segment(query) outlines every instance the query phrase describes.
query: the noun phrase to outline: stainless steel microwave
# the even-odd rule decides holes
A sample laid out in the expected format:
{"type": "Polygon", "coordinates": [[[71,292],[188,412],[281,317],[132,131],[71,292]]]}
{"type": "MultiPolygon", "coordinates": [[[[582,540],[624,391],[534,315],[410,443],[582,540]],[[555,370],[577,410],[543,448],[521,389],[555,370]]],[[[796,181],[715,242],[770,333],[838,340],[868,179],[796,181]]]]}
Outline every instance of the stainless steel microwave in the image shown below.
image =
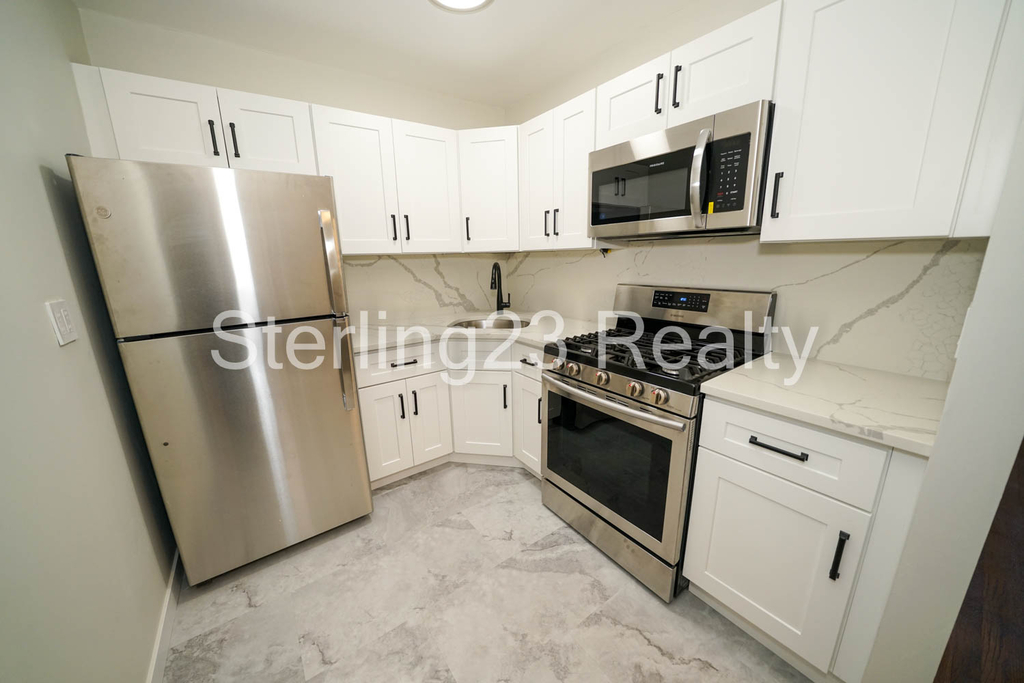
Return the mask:
{"type": "Polygon", "coordinates": [[[605,240],[641,240],[674,238],[713,233],[759,233],[762,218],[774,103],[762,100],[592,152],[589,157],[590,185],[590,236],[605,240]]]}

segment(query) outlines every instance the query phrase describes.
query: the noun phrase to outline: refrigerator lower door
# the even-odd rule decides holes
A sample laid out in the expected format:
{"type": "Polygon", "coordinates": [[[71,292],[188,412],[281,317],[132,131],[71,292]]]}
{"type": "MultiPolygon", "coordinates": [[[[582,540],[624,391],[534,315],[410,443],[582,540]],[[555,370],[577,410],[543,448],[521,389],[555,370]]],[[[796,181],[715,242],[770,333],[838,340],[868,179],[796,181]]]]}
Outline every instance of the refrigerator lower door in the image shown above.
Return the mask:
{"type": "MultiPolygon", "coordinates": [[[[340,371],[335,365],[332,342],[336,321],[327,319],[272,327],[249,328],[224,332],[234,339],[221,339],[214,332],[120,343],[120,350],[154,467],[189,582],[198,583],[371,512],[372,504],[358,404],[354,392],[343,403],[343,371],[351,371],[351,357],[340,371]],[[286,357],[286,341],[293,333],[302,345],[322,339],[324,352],[304,350],[292,354],[297,362],[311,366],[317,354],[324,359],[316,368],[303,369],[286,357]],[[225,369],[216,362],[215,354],[225,361],[239,364],[251,355],[256,360],[245,369],[225,369]]],[[[342,345],[348,357],[351,347],[342,345]]]]}

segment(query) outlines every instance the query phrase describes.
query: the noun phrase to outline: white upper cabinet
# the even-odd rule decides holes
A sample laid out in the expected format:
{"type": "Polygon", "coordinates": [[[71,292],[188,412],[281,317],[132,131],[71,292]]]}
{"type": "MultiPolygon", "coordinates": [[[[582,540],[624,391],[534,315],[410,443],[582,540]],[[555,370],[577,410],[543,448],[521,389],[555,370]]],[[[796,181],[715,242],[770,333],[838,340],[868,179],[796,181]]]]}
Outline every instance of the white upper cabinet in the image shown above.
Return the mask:
{"type": "Polygon", "coordinates": [[[670,55],[666,54],[598,86],[596,93],[596,147],[600,149],[660,130],[666,127],[670,64],[670,55]]]}
{"type": "Polygon", "coordinates": [[[519,132],[519,162],[520,244],[521,250],[534,250],[555,248],[551,239],[550,220],[554,201],[553,192],[553,133],[554,123],[553,112],[549,111],[521,125],[519,132]]]}
{"type": "Polygon", "coordinates": [[[427,125],[398,120],[392,120],[398,186],[401,199],[401,218],[399,232],[403,253],[430,253],[461,252],[462,240],[458,163],[458,136],[456,131],[427,125]]]}
{"type": "Polygon", "coordinates": [[[1003,0],[789,0],[782,17],[775,97],[776,104],[767,201],[761,241],[934,237],[950,234],[1004,4],[1003,0]]]}
{"type": "Polygon", "coordinates": [[[100,72],[120,159],[223,167],[228,167],[228,153],[224,142],[216,89],[212,87],[112,70],[103,68],[100,72]]]}
{"type": "Polygon", "coordinates": [[[781,6],[780,0],[697,39],[671,52],[671,74],[668,88],[669,100],[667,125],[671,127],[758,100],[772,98],[781,6]]]}
{"type": "Polygon", "coordinates": [[[314,175],[317,171],[309,107],[308,103],[218,88],[217,92],[226,144],[229,154],[229,163],[232,168],[305,174],[314,175]]]}
{"type": "Polygon", "coordinates": [[[391,119],[377,116],[316,105],[311,105],[320,173],[333,178],[342,253],[346,255],[363,254],[396,254],[402,251],[399,223],[400,216],[391,119]]]}
{"type": "Polygon", "coordinates": [[[465,130],[457,132],[460,163],[461,195],[464,229],[463,250],[467,252],[486,252],[517,251],[519,244],[518,153],[517,126],[465,130]]]}
{"type": "Polygon", "coordinates": [[[557,249],[594,248],[594,240],[588,236],[589,214],[589,154],[594,150],[595,138],[595,91],[591,90],[557,107],[553,113],[553,203],[551,233],[557,249]]]}

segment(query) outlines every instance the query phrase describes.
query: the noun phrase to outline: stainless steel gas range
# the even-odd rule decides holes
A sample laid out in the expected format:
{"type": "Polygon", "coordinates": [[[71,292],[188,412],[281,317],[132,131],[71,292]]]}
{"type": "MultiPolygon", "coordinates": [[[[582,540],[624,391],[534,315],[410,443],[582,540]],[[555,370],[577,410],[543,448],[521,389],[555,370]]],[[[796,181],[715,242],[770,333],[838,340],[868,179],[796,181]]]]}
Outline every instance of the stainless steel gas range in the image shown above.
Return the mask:
{"type": "Polygon", "coordinates": [[[700,383],[769,351],[770,338],[765,321],[774,315],[775,293],[631,285],[618,285],[615,298],[616,327],[568,338],[546,346],[543,379],[542,483],[544,504],[667,602],[689,584],[681,574],[702,399],[700,383]]]}

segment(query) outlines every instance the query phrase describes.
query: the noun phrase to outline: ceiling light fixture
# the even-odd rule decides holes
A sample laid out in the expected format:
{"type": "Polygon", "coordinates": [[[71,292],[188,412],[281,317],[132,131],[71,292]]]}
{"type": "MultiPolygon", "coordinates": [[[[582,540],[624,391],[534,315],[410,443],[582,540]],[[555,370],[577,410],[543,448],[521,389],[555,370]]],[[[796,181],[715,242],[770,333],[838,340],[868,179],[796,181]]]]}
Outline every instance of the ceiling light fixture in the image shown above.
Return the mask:
{"type": "Polygon", "coordinates": [[[478,11],[489,5],[494,0],[429,0],[435,5],[442,9],[453,12],[466,13],[478,11]]]}

